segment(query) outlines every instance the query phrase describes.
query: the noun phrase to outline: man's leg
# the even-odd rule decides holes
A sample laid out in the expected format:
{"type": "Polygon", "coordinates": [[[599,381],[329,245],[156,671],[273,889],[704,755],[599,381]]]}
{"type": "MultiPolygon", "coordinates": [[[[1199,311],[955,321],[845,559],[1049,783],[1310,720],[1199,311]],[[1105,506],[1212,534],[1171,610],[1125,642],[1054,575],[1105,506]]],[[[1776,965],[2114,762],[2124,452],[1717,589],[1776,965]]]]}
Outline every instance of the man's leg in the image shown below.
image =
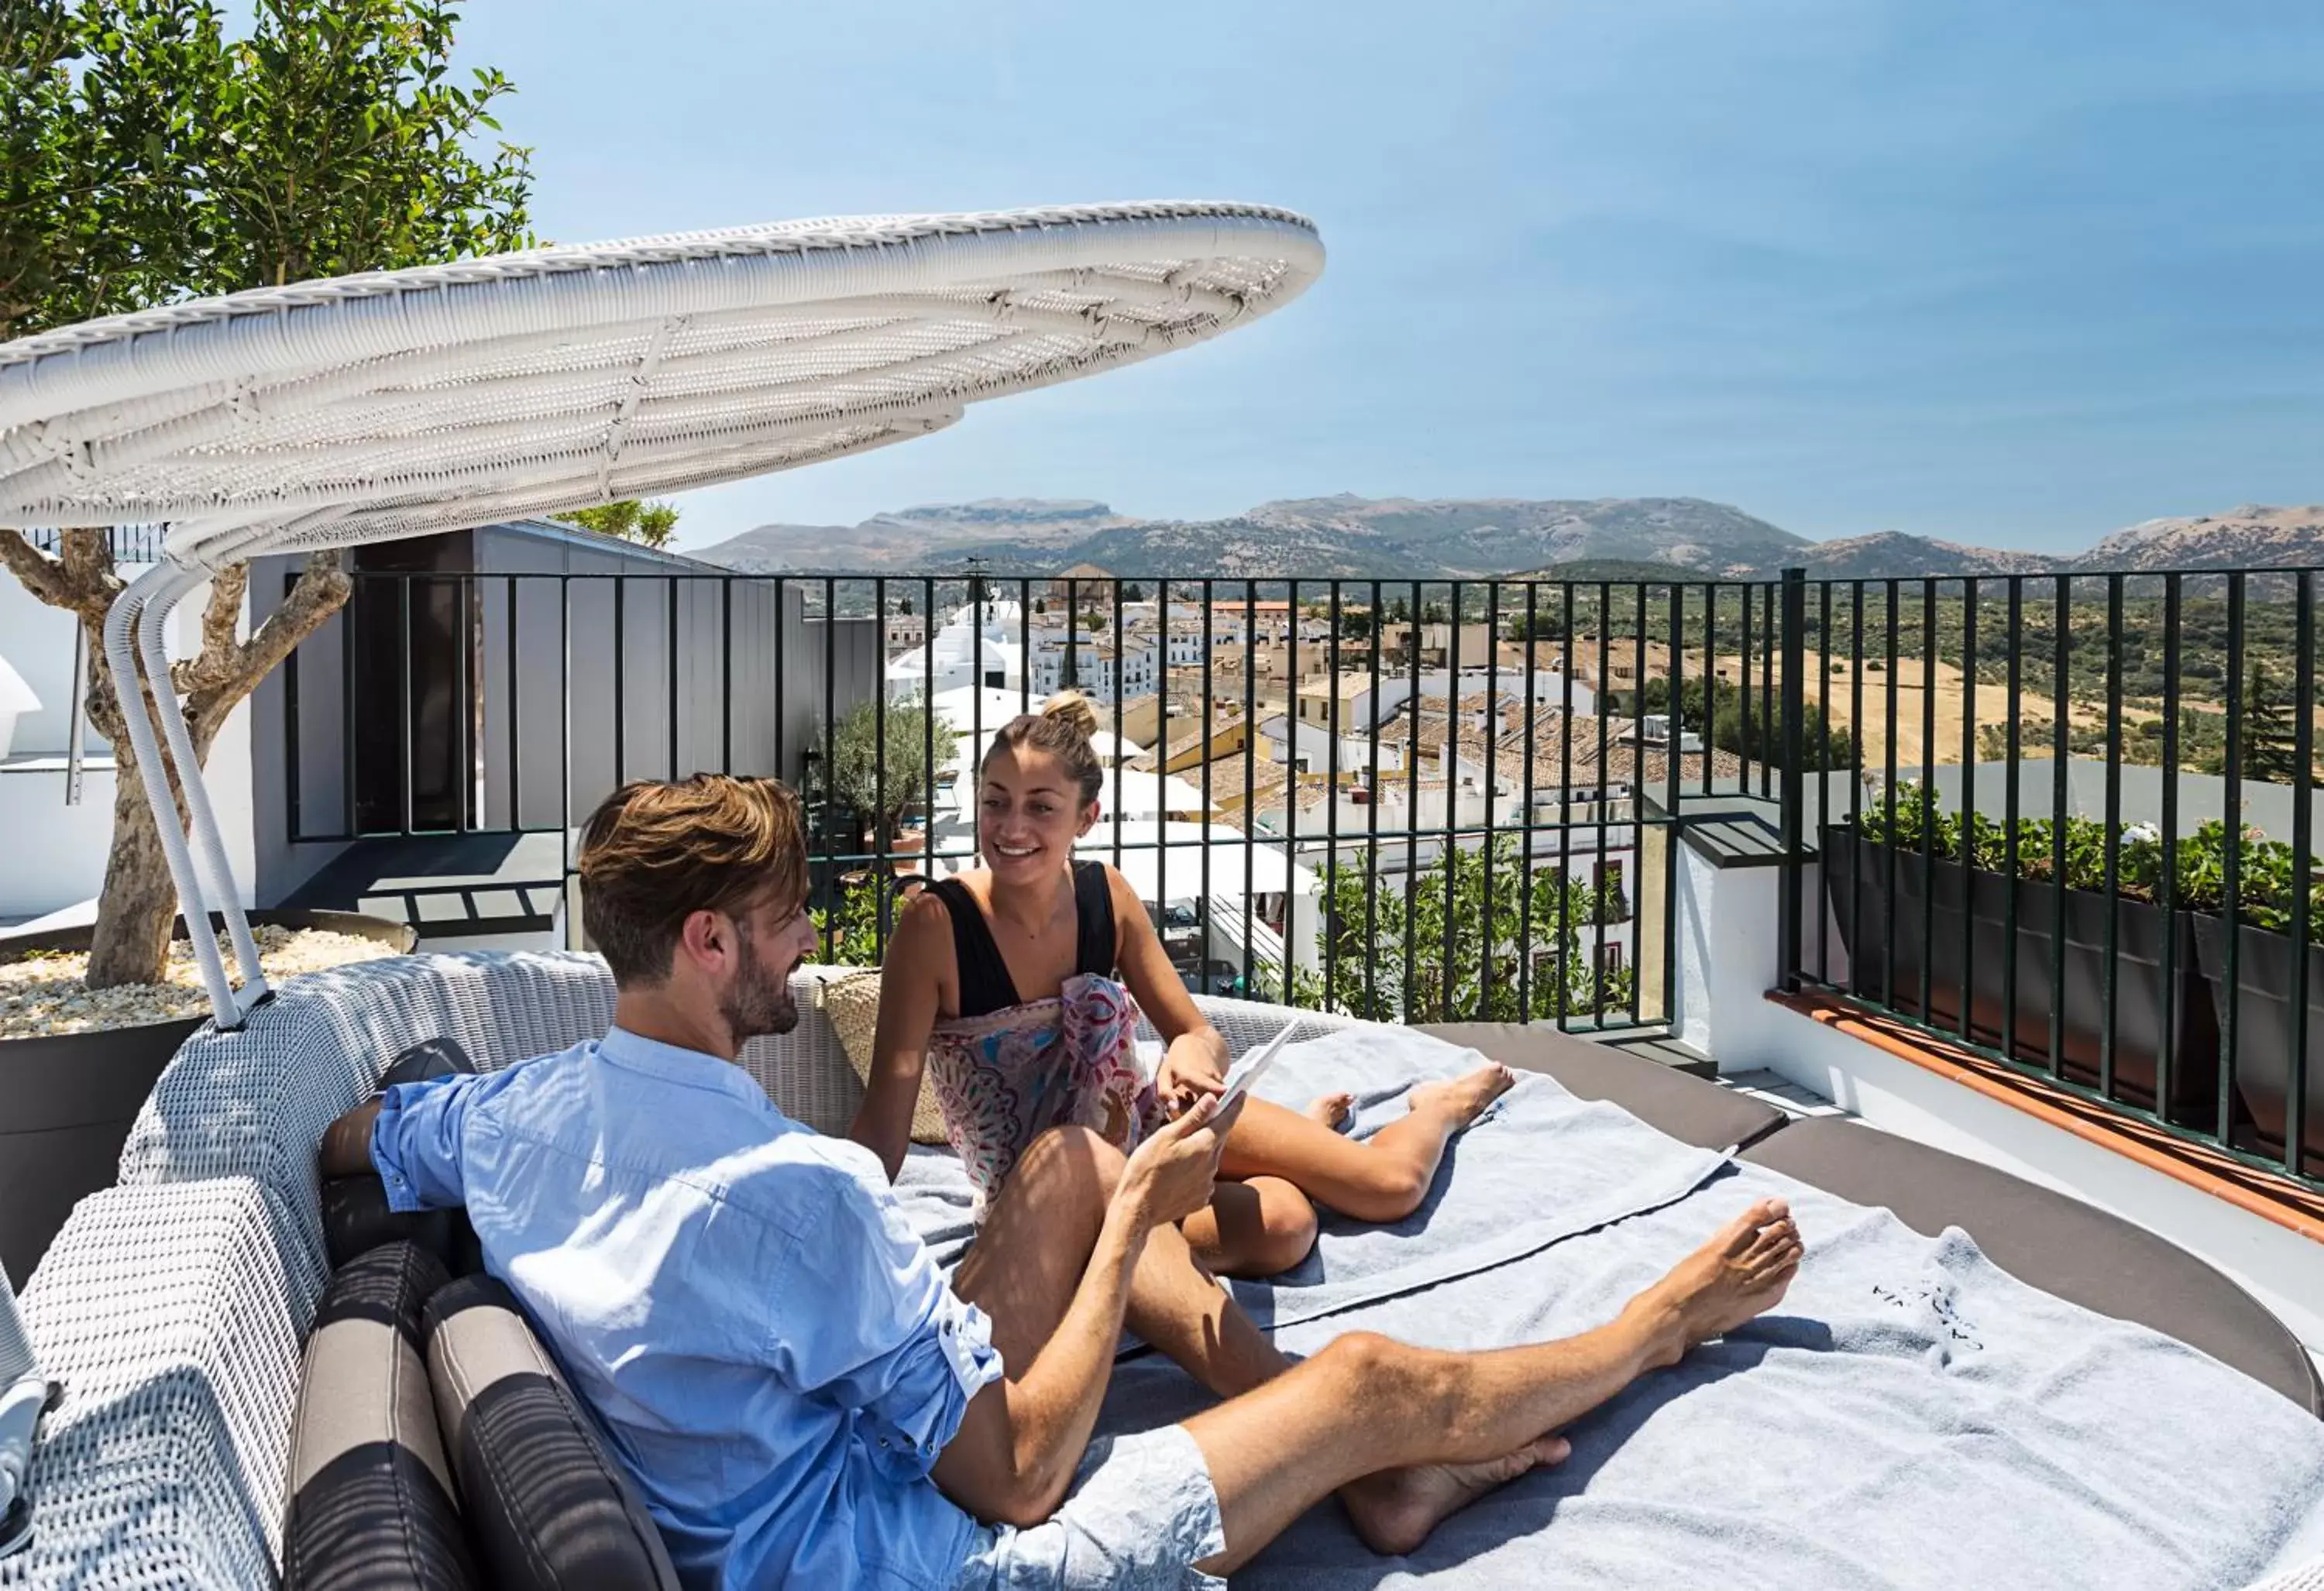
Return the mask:
{"type": "MultiPolygon", "coordinates": [[[[1056,1329],[1086,1270],[1106,1209],[1125,1163],[1120,1152],[1086,1129],[1062,1128],[1045,1134],[1028,1149],[991,1208],[975,1244],[954,1278],[954,1291],[993,1320],[994,1345],[1010,1367],[1028,1366],[1056,1329]]],[[[1165,1225],[1148,1234],[1124,1316],[1130,1329],[1185,1368],[1200,1383],[1223,1398],[1241,1393],[1282,1373],[1287,1362],[1197,1264],[1177,1228],[1165,1225]]]]}
{"type": "Polygon", "coordinates": [[[1267,1384],[1185,1422],[1202,1450],[1222,1509],[1226,1551],[1199,1568],[1222,1576],[1242,1565],[1308,1508],[1337,1490],[1365,1541],[1384,1553],[1413,1551],[1443,1519],[1480,1494],[1566,1452],[1564,1440],[1548,1434],[1613,1396],[1646,1371],[1675,1363],[1690,1347],[1740,1325],[1775,1304],[1794,1274],[1803,1248],[1782,1203],[1762,1201],[1629,1303],[1610,1324],[1563,1341],[1467,1355],[1416,1348],[1363,1333],[1345,1337],[1267,1384]]]}

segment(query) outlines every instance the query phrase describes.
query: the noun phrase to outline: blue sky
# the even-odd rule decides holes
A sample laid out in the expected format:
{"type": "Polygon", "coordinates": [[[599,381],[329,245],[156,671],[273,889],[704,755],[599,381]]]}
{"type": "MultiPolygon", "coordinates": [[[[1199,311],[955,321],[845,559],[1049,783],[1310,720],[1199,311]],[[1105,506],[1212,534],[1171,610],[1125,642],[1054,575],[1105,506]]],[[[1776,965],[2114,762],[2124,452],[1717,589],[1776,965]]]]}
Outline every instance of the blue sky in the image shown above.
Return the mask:
{"type": "Polygon", "coordinates": [[[568,243],[807,215],[981,208],[1114,198],[1227,198],[1287,206],[1316,219],[1332,257],[1321,282],[1282,314],[1208,346],[1085,382],[977,407],[952,431],[895,449],[688,496],[681,543],[700,546],[770,520],[841,523],[913,502],[1000,495],[1098,497],[1138,515],[1201,518],[1296,495],[1703,495],[1816,538],[1890,529],[2032,548],[2071,548],[2138,519],[2324,497],[2324,8],[2306,1],[1611,0],[1534,5],[1272,4],[1167,7],[1047,4],[743,5],[684,0],[472,0],[462,53],[516,78],[507,131],[536,147],[538,226],[568,243]]]}

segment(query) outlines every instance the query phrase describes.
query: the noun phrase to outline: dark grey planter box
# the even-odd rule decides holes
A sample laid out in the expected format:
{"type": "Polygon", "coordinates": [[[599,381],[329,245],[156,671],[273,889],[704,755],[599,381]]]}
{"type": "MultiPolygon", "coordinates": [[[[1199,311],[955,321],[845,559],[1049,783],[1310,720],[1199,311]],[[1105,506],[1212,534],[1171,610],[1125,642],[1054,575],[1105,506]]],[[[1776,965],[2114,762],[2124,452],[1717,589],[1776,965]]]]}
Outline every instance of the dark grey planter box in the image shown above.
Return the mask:
{"type": "MultiPolygon", "coordinates": [[[[1895,851],[1895,900],[1888,898],[1890,849],[1840,826],[1824,830],[1821,857],[1827,896],[1850,963],[1850,993],[1880,1002],[1890,956],[1895,958],[1892,1009],[1949,1033],[1960,1032],[1963,982],[1964,909],[1970,918],[1969,1041],[2045,1068],[2050,1059],[2052,967],[2061,972],[2061,1071],[2069,1081],[2097,1087],[2104,1041],[2104,950],[2108,899],[2092,891],[2065,890],[2062,946],[2052,943],[2059,887],[1939,860],[1926,866],[1917,851],[1895,851]],[[2016,962],[2015,1019],[2005,1044],[2005,958],[2014,954],[2016,962]],[[1932,946],[1922,943],[1924,905],[1932,887],[1932,946]],[[2014,946],[2005,928],[2013,887],[2016,922],[2014,946]],[[1929,983],[1925,1011],[1922,1008],[1923,969],[1929,983]]],[[[2190,915],[2124,899],[2116,903],[2114,1097],[2141,1108],[2154,1109],[2158,1056],[2169,1046],[2173,1121],[2209,1130],[2216,1117],[2218,1045],[2210,990],[2199,966],[2190,915]],[[2167,943],[2175,961],[2169,982],[2163,968],[2167,943]]]]}
{"type": "MultiPolygon", "coordinates": [[[[99,1032],[0,1040],[0,1266],[20,1290],[78,1200],[113,1184],[128,1132],[158,1078],[184,1041],[205,1024],[206,1018],[184,1018],[99,1032]]],[[[251,913],[253,924],[326,928],[410,949],[415,938],[408,924],[354,913],[286,910],[251,913]]],[[[82,928],[0,938],[0,957],[26,950],[86,950],[91,931],[82,928]]]]}
{"type": "Polygon", "coordinates": [[[2235,1136],[2241,1145],[2272,1156],[2284,1155],[2289,1090],[2298,1022],[2304,1020],[2308,1044],[2301,1169],[2312,1175],[2324,1175],[2324,948],[2309,945],[2309,985],[2304,1013],[2294,1008],[2295,947],[2290,935],[2246,924],[2239,928],[2236,989],[2226,987],[2227,928],[2223,919],[2202,914],[2192,918],[2202,970],[2223,1015],[2232,998],[2236,1014],[2235,1090],[2250,1119],[2235,1136]]]}

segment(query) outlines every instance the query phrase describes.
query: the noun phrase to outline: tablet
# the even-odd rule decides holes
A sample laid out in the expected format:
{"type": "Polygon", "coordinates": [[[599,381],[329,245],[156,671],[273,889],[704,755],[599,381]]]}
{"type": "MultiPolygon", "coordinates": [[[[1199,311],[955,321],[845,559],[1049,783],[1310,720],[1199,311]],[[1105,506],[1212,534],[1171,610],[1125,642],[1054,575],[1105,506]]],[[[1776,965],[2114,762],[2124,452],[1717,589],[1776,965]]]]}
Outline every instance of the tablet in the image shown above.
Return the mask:
{"type": "Polygon", "coordinates": [[[1231,1064],[1224,1079],[1224,1086],[1219,1107],[1221,1113],[1231,1106],[1270,1070],[1277,1054],[1287,1042],[1296,1024],[1287,1022],[1273,1037],[1258,1049],[1248,1053],[1231,1064]]]}

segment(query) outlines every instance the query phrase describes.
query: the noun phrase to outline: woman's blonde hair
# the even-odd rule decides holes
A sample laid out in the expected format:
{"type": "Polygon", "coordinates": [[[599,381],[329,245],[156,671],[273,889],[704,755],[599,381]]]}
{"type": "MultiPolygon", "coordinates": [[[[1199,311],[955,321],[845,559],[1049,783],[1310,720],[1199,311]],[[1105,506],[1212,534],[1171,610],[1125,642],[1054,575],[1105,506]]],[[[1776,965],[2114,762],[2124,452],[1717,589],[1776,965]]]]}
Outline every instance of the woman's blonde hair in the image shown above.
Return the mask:
{"type": "Polygon", "coordinates": [[[1000,730],[983,762],[985,768],[1002,749],[1039,750],[1057,759],[1077,783],[1084,805],[1098,801],[1103,786],[1103,767],[1093,748],[1093,738],[1100,724],[1093,703],[1078,690],[1067,689],[1048,697],[1038,713],[1021,714],[1000,730]]]}

